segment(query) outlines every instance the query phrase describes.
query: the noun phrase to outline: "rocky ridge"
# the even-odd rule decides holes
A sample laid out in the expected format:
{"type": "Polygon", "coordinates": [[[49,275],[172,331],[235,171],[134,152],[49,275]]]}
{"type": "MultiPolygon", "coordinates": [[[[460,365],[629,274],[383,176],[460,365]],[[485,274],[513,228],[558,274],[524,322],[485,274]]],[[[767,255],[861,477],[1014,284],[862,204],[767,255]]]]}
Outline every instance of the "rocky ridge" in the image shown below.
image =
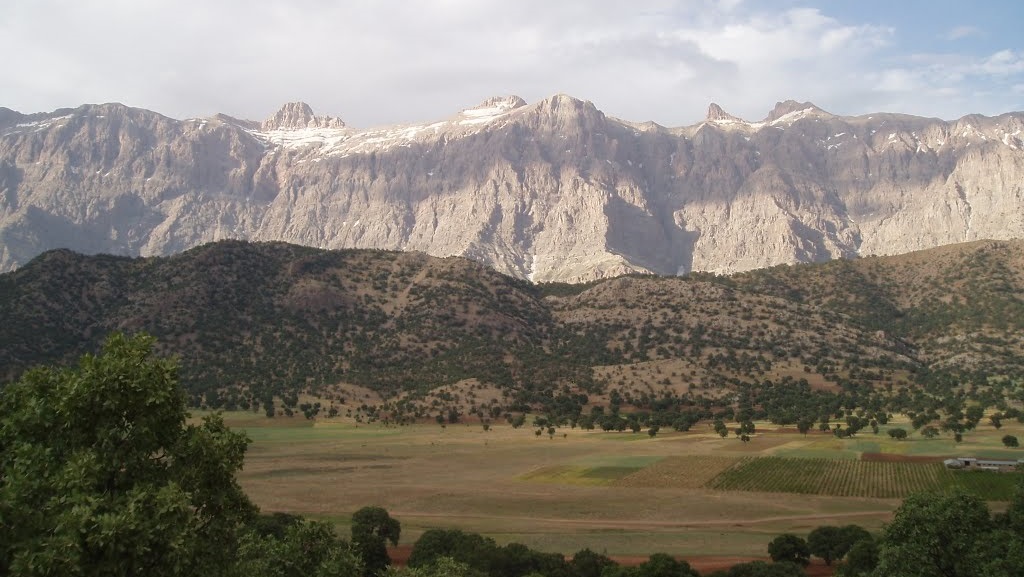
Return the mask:
{"type": "Polygon", "coordinates": [[[517,97],[497,97],[433,123],[354,129],[337,118],[316,116],[308,105],[292,102],[261,124],[225,116],[180,120],[116,104],[90,105],[31,116],[0,108],[0,270],[13,270],[46,249],[68,247],[81,251],[136,255],[171,254],[218,239],[279,240],[322,248],[378,248],[466,256],[517,277],[537,281],[583,281],[633,272],[676,274],[692,271],[735,272],[780,264],[899,253],[963,241],[1024,237],[1024,113],[1010,113],[991,118],[973,115],[952,121],[884,113],[855,117],[834,116],[809,103],[781,102],[760,122],[747,122],[712,104],[706,122],[676,129],[609,118],[591,103],[562,94],[529,104],[517,97]]]}

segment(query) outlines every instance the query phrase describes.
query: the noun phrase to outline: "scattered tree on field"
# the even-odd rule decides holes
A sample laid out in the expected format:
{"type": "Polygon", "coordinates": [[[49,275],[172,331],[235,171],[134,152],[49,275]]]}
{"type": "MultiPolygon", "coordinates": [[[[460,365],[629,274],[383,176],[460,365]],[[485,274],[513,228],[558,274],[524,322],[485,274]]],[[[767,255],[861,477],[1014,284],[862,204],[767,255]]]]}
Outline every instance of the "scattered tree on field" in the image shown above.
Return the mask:
{"type": "Polygon", "coordinates": [[[385,509],[371,506],[362,508],[353,514],[351,528],[352,546],[356,554],[363,563],[365,568],[365,575],[370,576],[375,575],[391,563],[386,548],[388,541],[393,545],[397,545],[401,531],[401,527],[399,521],[391,517],[385,509]]]}
{"type": "Polygon", "coordinates": [[[863,540],[870,540],[872,535],[858,525],[848,525],[843,527],[827,526],[821,526],[811,531],[807,539],[808,545],[812,554],[823,559],[827,565],[831,565],[834,561],[842,559],[856,542],[863,540]]]}
{"type": "Polygon", "coordinates": [[[900,428],[893,428],[888,430],[888,435],[892,438],[898,440],[902,440],[907,438],[907,430],[900,428]]]}
{"type": "Polygon", "coordinates": [[[772,560],[776,562],[784,562],[793,563],[802,566],[808,565],[811,551],[806,540],[796,535],[787,533],[780,535],[771,541],[768,546],[768,551],[772,560]]]}

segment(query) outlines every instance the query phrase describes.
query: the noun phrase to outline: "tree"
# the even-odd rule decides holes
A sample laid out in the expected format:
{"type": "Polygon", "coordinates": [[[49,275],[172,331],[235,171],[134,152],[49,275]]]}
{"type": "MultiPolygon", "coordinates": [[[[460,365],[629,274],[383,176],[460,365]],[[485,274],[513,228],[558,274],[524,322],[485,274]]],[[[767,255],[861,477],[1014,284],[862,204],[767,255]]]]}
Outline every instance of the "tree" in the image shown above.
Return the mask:
{"type": "Polygon", "coordinates": [[[1012,435],[1006,435],[1002,438],[1002,442],[1006,448],[1014,448],[1019,447],[1019,442],[1017,437],[1012,435]]]}
{"type": "Polygon", "coordinates": [[[898,575],[905,577],[967,577],[987,574],[980,569],[985,562],[984,547],[991,527],[988,508],[979,498],[959,490],[947,495],[922,493],[909,496],[897,510],[893,520],[886,528],[879,544],[878,565],[874,573],[881,576],[898,575]]]}
{"type": "Polygon", "coordinates": [[[657,435],[660,430],[660,426],[658,425],[651,425],[648,430],[648,435],[653,438],[657,435]]]}
{"type": "Polygon", "coordinates": [[[797,426],[798,430],[802,435],[806,436],[809,431],[813,425],[813,421],[805,418],[798,421],[797,426]]]}
{"type": "Polygon", "coordinates": [[[74,369],[37,368],[0,392],[0,575],[214,575],[227,573],[235,564],[239,529],[254,517],[255,510],[236,482],[234,474],[241,468],[248,438],[229,430],[218,415],[207,417],[199,424],[186,424],[185,393],[178,387],[176,363],[152,357],[154,339],[143,335],[132,337],[116,334],[107,339],[99,355],[85,355],[74,369]]]}
{"type": "Polygon", "coordinates": [[[721,419],[716,419],[714,422],[713,427],[715,431],[720,437],[725,438],[728,434],[728,428],[725,424],[721,419]]]}
{"type": "Polygon", "coordinates": [[[842,527],[828,526],[821,526],[811,531],[807,540],[811,554],[822,558],[829,567],[835,561],[843,558],[856,542],[863,540],[872,540],[871,534],[858,525],[847,525],[842,527]]]}
{"type": "Polygon", "coordinates": [[[709,577],[805,577],[806,574],[800,566],[792,563],[783,562],[779,563],[767,563],[763,561],[755,561],[751,562],[736,564],[726,571],[717,571],[709,575],[709,577]]]}
{"type": "Polygon", "coordinates": [[[629,571],[630,577],[700,577],[698,573],[692,569],[686,561],[680,561],[669,555],[664,553],[656,553],[651,555],[648,560],[629,571]]]}
{"type": "Polygon", "coordinates": [[[299,519],[286,526],[280,536],[252,531],[242,537],[239,552],[239,563],[235,574],[239,577],[257,575],[264,577],[355,577],[363,573],[362,564],[347,544],[338,539],[332,526],[327,523],[299,519]]]}
{"type": "Polygon", "coordinates": [[[613,560],[606,556],[595,552],[589,549],[584,549],[575,553],[570,564],[570,568],[576,577],[600,577],[605,568],[617,565],[613,560]]]}
{"type": "Polygon", "coordinates": [[[786,533],[778,536],[769,543],[768,548],[769,555],[774,562],[784,562],[793,563],[802,566],[808,566],[811,551],[806,540],[796,535],[786,533]]]}
{"type": "Polygon", "coordinates": [[[879,553],[878,545],[872,538],[856,541],[846,554],[844,562],[837,568],[836,575],[840,577],[861,577],[871,575],[878,563],[878,557],[879,553]]]}
{"type": "Polygon", "coordinates": [[[384,575],[386,577],[486,577],[483,573],[472,568],[467,564],[446,556],[436,558],[424,565],[417,567],[406,567],[400,569],[389,566],[384,575]]]}
{"type": "Polygon", "coordinates": [[[390,516],[384,508],[371,506],[362,508],[353,514],[351,527],[352,547],[365,566],[365,575],[375,575],[391,564],[386,547],[388,541],[393,545],[397,545],[401,531],[400,522],[390,516]]]}
{"type": "Polygon", "coordinates": [[[888,435],[892,438],[898,440],[902,440],[907,438],[907,430],[900,428],[893,428],[888,430],[888,435]]]}

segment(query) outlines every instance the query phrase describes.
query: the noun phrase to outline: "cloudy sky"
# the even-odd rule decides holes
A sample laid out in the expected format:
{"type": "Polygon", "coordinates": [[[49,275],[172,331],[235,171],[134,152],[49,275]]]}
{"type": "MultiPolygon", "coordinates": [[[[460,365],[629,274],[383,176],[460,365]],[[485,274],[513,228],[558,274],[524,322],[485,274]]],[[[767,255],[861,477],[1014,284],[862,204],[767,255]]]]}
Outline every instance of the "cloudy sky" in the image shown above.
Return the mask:
{"type": "Polygon", "coordinates": [[[440,119],[495,95],[516,94],[531,102],[561,92],[591,101],[610,116],[674,126],[700,121],[712,100],[735,115],[761,120],[778,99],[809,100],[838,115],[888,111],[952,118],[975,112],[990,114],[1024,109],[1024,4],[1018,0],[852,0],[815,2],[794,0],[502,0],[4,0],[0,16],[0,52],[6,56],[0,80],[0,105],[27,113],[111,100],[154,110],[179,119],[223,113],[250,119],[265,119],[286,101],[305,100],[320,114],[335,115],[359,127],[440,119]]]}

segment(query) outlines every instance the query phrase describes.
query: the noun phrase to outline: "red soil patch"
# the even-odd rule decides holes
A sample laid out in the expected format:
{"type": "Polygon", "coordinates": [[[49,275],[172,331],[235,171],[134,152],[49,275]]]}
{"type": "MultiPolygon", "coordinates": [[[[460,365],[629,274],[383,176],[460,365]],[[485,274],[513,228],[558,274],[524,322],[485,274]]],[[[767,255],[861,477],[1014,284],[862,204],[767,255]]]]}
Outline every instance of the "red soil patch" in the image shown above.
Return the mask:
{"type": "MultiPolygon", "coordinates": [[[[769,558],[757,557],[725,556],[701,556],[685,558],[692,568],[704,575],[721,570],[727,570],[734,565],[754,561],[764,561],[769,562],[769,558]]],[[[393,564],[397,566],[405,566],[412,551],[412,545],[400,545],[396,547],[389,547],[388,552],[393,564]]],[[[834,567],[830,567],[815,559],[805,570],[808,577],[830,577],[834,575],[834,567]]],[[[648,556],[616,556],[612,555],[611,559],[620,565],[630,567],[639,565],[648,560],[648,556]]]]}
{"type": "Polygon", "coordinates": [[[905,455],[882,453],[862,453],[861,458],[862,461],[887,462],[931,463],[942,462],[946,458],[939,456],[927,456],[905,455]]]}
{"type": "Polygon", "coordinates": [[[395,547],[388,547],[388,554],[393,565],[404,567],[407,563],[412,551],[412,545],[399,545],[395,547]]]}

